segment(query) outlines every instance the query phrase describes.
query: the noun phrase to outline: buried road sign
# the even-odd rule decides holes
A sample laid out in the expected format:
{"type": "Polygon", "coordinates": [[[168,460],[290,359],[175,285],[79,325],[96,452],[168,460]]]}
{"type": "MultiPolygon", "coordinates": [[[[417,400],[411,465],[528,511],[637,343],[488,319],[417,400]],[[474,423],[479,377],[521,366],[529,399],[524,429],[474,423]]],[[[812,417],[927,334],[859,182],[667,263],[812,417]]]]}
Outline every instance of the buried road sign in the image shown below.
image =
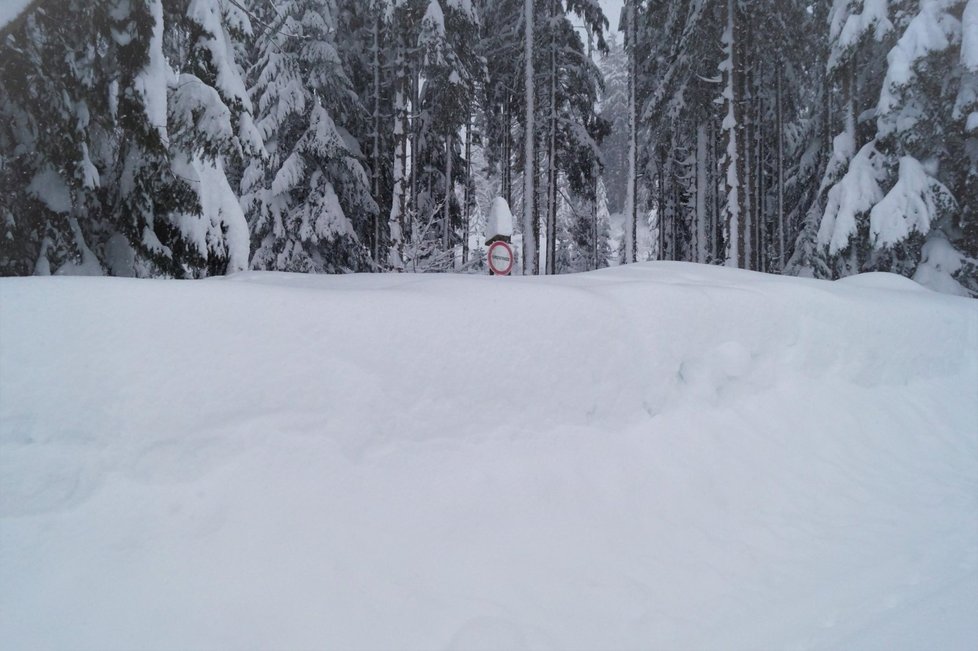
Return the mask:
{"type": "Polygon", "coordinates": [[[487,254],[490,271],[495,275],[506,276],[510,274],[514,264],[514,254],[512,248],[507,242],[501,241],[495,241],[489,246],[487,254]]]}

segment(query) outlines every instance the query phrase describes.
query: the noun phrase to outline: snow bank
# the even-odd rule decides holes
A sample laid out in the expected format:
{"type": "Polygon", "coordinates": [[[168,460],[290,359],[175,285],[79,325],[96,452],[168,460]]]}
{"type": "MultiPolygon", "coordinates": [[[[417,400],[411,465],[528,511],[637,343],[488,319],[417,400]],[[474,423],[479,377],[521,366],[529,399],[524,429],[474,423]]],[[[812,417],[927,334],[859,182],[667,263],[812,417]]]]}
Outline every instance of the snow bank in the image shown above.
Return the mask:
{"type": "Polygon", "coordinates": [[[66,278],[0,279],[0,648],[344,648],[642,648],[974,649],[978,636],[978,420],[978,302],[922,291],[898,291],[891,279],[829,283],[677,263],[657,263],[560,278],[382,275],[330,277],[251,273],[199,282],[66,278]]]}

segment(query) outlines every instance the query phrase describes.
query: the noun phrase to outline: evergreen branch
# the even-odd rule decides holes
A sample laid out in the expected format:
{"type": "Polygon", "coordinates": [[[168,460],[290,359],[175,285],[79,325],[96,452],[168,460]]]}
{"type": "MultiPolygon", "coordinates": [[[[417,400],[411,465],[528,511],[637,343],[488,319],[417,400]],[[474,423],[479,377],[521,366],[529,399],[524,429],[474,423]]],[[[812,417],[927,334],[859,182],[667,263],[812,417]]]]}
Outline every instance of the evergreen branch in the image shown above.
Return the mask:
{"type": "MultiPolygon", "coordinates": [[[[297,34],[278,28],[271,24],[263,20],[256,14],[242,5],[239,0],[225,0],[230,4],[242,11],[254,22],[260,26],[265,28],[265,34],[272,32],[289,38],[293,38],[301,40],[307,40],[311,36],[297,34]]],[[[278,16],[284,21],[285,17],[277,8],[272,0],[267,0],[267,3],[278,16]]]]}

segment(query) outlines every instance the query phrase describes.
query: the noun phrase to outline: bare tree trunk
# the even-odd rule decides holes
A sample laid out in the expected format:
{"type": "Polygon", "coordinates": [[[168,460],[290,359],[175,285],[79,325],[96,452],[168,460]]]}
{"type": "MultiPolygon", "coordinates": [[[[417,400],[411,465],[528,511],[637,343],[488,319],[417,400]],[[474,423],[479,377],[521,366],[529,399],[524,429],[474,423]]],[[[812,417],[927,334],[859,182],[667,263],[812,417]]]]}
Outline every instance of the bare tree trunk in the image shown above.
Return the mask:
{"type": "Polygon", "coordinates": [[[507,92],[505,103],[503,109],[503,149],[502,160],[500,161],[502,182],[502,193],[508,205],[512,205],[512,124],[510,100],[507,92]]]}
{"type": "Polygon", "coordinates": [[[446,137],[446,144],[445,195],[443,210],[443,249],[446,253],[450,251],[452,247],[451,228],[451,201],[454,186],[453,179],[453,135],[450,131],[446,137]]]}
{"type": "Polygon", "coordinates": [[[745,142],[743,109],[744,79],[742,44],[744,40],[743,26],[736,0],[727,0],[727,24],[725,32],[726,66],[726,87],[724,93],[726,112],[722,127],[727,137],[725,160],[725,185],[727,198],[724,210],[724,223],[725,259],[728,266],[746,268],[746,247],[744,221],[746,217],[746,194],[750,189],[745,183],[745,142]]]}
{"type": "Polygon", "coordinates": [[[626,201],[625,234],[625,263],[637,262],[637,124],[637,42],[637,32],[635,0],[626,0],[627,16],[626,48],[629,69],[628,80],[629,104],[629,141],[626,201]]]}
{"type": "MultiPolygon", "coordinates": [[[[547,192],[548,196],[547,207],[547,219],[546,223],[547,233],[546,266],[545,273],[549,275],[556,275],[556,226],[557,204],[556,138],[557,126],[557,109],[556,100],[557,72],[556,39],[555,30],[551,29],[550,84],[550,115],[548,133],[548,161],[547,192]]],[[[554,4],[549,2],[551,22],[553,18],[554,4]]]]}
{"type": "Polygon", "coordinates": [[[696,175],[696,211],[695,215],[696,225],[696,263],[706,263],[706,255],[707,211],[706,207],[707,197],[707,126],[705,122],[697,126],[696,175]]]}
{"type": "Polygon", "coordinates": [[[743,18],[735,0],[730,0],[734,32],[733,49],[734,53],[733,68],[735,94],[733,101],[736,118],[737,141],[736,146],[736,162],[738,185],[738,212],[740,221],[736,235],[738,246],[737,266],[742,269],[748,268],[748,253],[747,224],[743,221],[748,218],[750,186],[747,182],[747,152],[748,148],[744,107],[746,83],[746,63],[744,53],[746,42],[746,31],[743,18]]]}
{"type": "Polygon", "coordinates": [[[462,255],[462,265],[467,264],[469,255],[469,242],[471,223],[472,181],[472,140],[473,118],[470,107],[470,114],[467,120],[466,127],[465,156],[466,163],[463,214],[462,255]]]}
{"type": "MultiPolygon", "coordinates": [[[[375,200],[380,197],[381,180],[380,157],[381,103],[380,26],[381,18],[379,8],[375,6],[376,15],[374,16],[373,35],[373,90],[374,98],[372,118],[373,122],[372,173],[373,187],[373,195],[375,200]]],[[[375,264],[380,265],[381,218],[379,210],[374,220],[372,256],[375,264]]]]}
{"type": "Polygon", "coordinates": [[[755,187],[754,214],[755,269],[759,271],[766,271],[765,233],[764,212],[764,154],[765,156],[763,111],[764,105],[763,96],[763,69],[758,62],[757,76],[754,84],[756,100],[755,125],[755,161],[753,178],[755,187]]]}
{"type": "MultiPolygon", "coordinates": [[[[533,237],[534,241],[538,245],[534,247],[533,271],[533,275],[540,275],[540,249],[538,244],[541,240],[541,203],[546,201],[545,194],[548,188],[536,185],[533,200],[533,237]]],[[[539,142],[535,142],[535,158],[533,168],[534,174],[543,168],[543,153],[544,149],[543,136],[541,133],[539,142]]]]}
{"type": "Polygon", "coordinates": [[[408,126],[407,71],[403,51],[399,50],[395,62],[394,134],[395,154],[393,169],[394,184],[391,210],[389,219],[390,239],[389,264],[394,270],[405,271],[405,252],[404,243],[408,236],[407,169],[408,126]]]}
{"type": "Polygon", "coordinates": [[[784,175],[784,159],[785,155],[784,146],[783,99],[783,69],[782,64],[779,60],[777,70],[776,101],[777,154],[777,200],[778,222],[778,257],[777,272],[783,272],[785,264],[785,234],[784,175]]]}
{"type": "MultiPolygon", "coordinates": [[[[598,242],[599,233],[598,214],[598,184],[600,171],[596,156],[592,162],[591,169],[592,200],[591,203],[591,243],[590,259],[588,265],[588,270],[596,270],[598,267],[598,253],[599,249],[598,242]]],[[[593,61],[593,33],[589,23],[586,28],[588,42],[587,45],[587,54],[589,62],[593,61]]]]}
{"type": "Polygon", "coordinates": [[[751,28],[748,16],[740,15],[743,37],[739,41],[741,78],[743,86],[741,97],[743,126],[742,150],[743,158],[743,172],[740,177],[745,205],[743,227],[745,267],[753,270],[757,270],[754,232],[756,225],[756,204],[754,174],[756,151],[754,87],[754,77],[750,59],[751,28]]]}
{"type": "Polygon", "coordinates": [[[658,194],[657,227],[657,259],[661,261],[666,259],[666,246],[665,223],[667,210],[666,187],[666,154],[664,150],[660,150],[658,166],[658,194]]]}
{"type": "MultiPolygon", "coordinates": [[[[409,142],[410,146],[410,168],[411,190],[409,209],[409,221],[419,218],[418,183],[419,179],[418,168],[418,144],[420,140],[421,121],[420,116],[420,85],[419,72],[415,66],[411,74],[411,93],[410,116],[412,128],[409,142]]],[[[409,227],[408,237],[413,241],[413,227],[409,227]]]]}
{"type": "Polygon", "coordinates": [[[525,276],[534,272],[534,262],[537,258],[536,251],[535,228],[536,230],[534,204],[535,200],[534,177],[535,168],[534,127],[535,96],[533,54],[534,47],[534,0],[524,0],[525,42],[525,100],[526,104],[524,168],[524,187],[523,202],[524,206],[523,233],[523,272],[525,276]]]}
{"type": "Polygon", "coordinates": [[[712,204],[711,261],[714,265],[721,260],[724,249],[723,238],[723,224],[720,186],[721,182],[719,177],[715,176],[719,167],[719,157],[717,148],[718,138],[718,129],[715,119],[710,121],[710,158],[711,188],[713,196],[712,204]]]}

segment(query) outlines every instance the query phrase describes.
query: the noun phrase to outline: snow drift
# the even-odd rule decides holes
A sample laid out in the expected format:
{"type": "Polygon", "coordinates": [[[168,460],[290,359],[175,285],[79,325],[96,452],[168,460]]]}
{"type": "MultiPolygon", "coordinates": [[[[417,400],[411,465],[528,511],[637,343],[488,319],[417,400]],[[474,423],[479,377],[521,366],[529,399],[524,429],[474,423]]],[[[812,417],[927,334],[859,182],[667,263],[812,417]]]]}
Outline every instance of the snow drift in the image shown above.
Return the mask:
{"type": "Polygon", "coordinates": [[[255,273],[197,282],[89,278],[3,279],[0,291],[0,647],[33,649],[498,648],[617,648],[974,649],[978,640],[978,375],[978,303],[929,292],[902,278],[879,273],[832,284],[678,263],[658,263],[555,278],[382,275],[329,277],[255,273]]]}

